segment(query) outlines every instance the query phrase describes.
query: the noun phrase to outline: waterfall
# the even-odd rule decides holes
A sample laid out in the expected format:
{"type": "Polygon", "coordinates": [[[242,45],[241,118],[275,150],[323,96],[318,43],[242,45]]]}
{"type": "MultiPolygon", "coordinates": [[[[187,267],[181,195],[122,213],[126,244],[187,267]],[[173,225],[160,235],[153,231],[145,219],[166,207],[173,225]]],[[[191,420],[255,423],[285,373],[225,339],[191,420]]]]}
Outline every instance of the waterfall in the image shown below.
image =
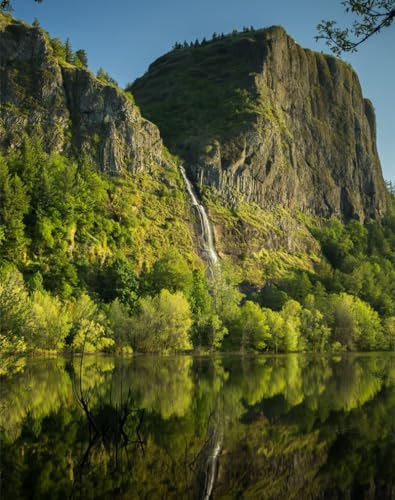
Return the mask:
{"type": "Polygon", "coordinates": [[[197,212],[198,216],[201,235],[199,239],[203,256],[208,263],[210,270],[212,271],[219,259],[214,246],[212,229],[204,206],[200,204],[194,191],[193,187],[186,174],[184,167],[180,166],[180,170],[192,203],[192,208],[197,212]]]}

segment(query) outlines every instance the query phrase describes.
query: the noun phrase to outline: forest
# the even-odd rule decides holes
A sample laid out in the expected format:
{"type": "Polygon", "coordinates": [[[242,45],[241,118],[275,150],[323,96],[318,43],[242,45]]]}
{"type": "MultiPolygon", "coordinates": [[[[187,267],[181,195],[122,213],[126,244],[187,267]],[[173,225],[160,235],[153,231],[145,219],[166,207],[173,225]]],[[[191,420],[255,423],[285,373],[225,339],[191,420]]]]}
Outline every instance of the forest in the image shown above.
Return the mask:
{"type": "MultiPolygon", "coordinates": [[[[230,264],[219,266],[209,279],[201,262],[191,256],[184,245],[161,240],[163,231],[150,232],[150,243],[156,251],[144,246],[141,236],[144,224],[147,232],[150,216],[139,217],[127,206],[142,198],[141,191],[147,191],[147,179],[142,176],[113,176],[98,172],[87,158],[77,162],[63,155],[45,153],[39,142],[25,138],[23,149],[4,154],[0,159],[0,352],[17,354],[28,353],[63,352],[171,353],[192,351],[277,352],[362,350],[395,350],[395,210],[390,211],[381,223],[372,221],[364,225],[353,219],[345,223],[334,217],[316,222],[308,228],[320,244],[322,255],[313,272],[291,268],[283,278],[275,280],[268,277],[260,289],[241,293],[240,278],[230,264]]],[[[143,210],[147,210],[148,199],[162,200],[163,204],[180,203],[180,194],[174,189],[170,193],[158,192],[156,185],[152,194],[142,202],[143,210]]],[[[174,178],[180,175],[176,170],[166,174],[174,178]]]]}

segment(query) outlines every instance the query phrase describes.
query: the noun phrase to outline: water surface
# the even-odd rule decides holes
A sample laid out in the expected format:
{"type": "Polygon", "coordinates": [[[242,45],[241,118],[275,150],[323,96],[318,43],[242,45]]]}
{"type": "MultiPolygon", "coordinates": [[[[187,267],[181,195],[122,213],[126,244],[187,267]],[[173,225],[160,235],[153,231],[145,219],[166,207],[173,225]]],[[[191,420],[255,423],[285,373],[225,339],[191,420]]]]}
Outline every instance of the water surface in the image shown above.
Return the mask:
{"type": "Polygon", "coordinates": [[[61,358],[20,362],[14,373],[2,378],[0,418],[2,499],[35,498],[91,498],[198,499],[202,498],[303,499],[317,498],[388,499],[395,498],[395,356],[391,354],[316,356],[296,355],[264,356],[167,357],[141,356],[128,359],[105,357],[85,357],[83,361],[61,358]]]}

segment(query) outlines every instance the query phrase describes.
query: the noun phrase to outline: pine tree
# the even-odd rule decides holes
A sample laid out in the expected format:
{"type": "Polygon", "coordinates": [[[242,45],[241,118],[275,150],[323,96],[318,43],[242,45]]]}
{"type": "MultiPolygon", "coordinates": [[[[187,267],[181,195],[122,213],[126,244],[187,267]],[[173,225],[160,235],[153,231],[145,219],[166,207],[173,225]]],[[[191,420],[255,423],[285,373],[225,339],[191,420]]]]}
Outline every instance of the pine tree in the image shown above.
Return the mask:
{"type": "Polygon", "coordinates": [[[25,228],[23,218],[28,211],[29,206],[28,199],[25,188],[20,178],[16,175],[10,175],[8,168],[4,160],[0,158],[0,227],[3,227],[4,237],[3,243],[0,249],[0,254],[7,259],[16,262],[20,261],[23,257],[24,250],[26,245],[25,228]]]}
{"type": "Polygon", "coordinates": [[[86,51],[82,49],[80,49],[76,51],[74,59],[74,64],[76,64],[78,66],[87,67],[88,65],[88,61],[86,51]]]}
{"type": "Polygon", "coordinates": [[[70,40],[67,37],[65,44],[65,58],[66,62],[71,63],[71,65],[74,61],[74,57],[70,40]]]}

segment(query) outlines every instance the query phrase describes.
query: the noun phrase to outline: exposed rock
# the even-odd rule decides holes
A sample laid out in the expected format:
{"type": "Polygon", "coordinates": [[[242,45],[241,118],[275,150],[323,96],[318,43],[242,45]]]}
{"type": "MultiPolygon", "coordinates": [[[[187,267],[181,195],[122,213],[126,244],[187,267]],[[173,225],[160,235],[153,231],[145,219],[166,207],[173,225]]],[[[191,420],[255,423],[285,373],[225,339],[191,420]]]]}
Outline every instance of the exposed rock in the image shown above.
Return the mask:
{"type": "Polygon", "coordinates": [[[85,154],[93,158],[102,171],[117,172],[124,169],[134,171],[144,168],[149,168],[150,162],[161,162],[162,144],[157,126],[142,118],[130,95],[115,87],[101,82],[87,69],[75,67],[55,57],[47,35],[41,29],[13,20],[8,16],[1,14],[0,29],[0,103],[1,107],[0,128],[0,147],[18,148],[21,144],[25,133],[40,138],[47,151],[62,152],[78,155],[85,154]]]}
{"type": "Polygon", "coordinates": [[[386,192],[376,148],[375,116],[372,104],[363,98],[357,75],[349,65],[333,57],[303,49],[278,26],[267,29],[234,35],[201,46],[176,50],[162,57],[152,64],[147,73],[133,84],[132,91],[144,115],[158,124],[167,146],[186,160],[196,184],[212,186],[224,194],[235,190],[243,195],[245,200],[254,202],[269,211],[279,206],[292,210],[325,217],[335,214],[345,219],[356,218],[362,221],[383,216],[387,205],[386,192]]]}

